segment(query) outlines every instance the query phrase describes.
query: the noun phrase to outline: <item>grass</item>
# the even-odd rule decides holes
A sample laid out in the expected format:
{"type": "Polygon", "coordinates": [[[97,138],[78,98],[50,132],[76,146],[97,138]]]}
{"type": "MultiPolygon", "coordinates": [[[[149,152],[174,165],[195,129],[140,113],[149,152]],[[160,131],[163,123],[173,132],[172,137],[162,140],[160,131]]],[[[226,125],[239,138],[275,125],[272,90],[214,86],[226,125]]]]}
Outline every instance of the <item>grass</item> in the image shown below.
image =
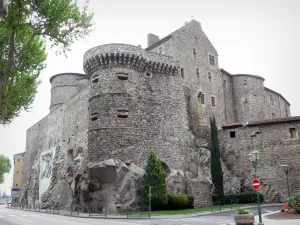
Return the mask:
{"type": "MultiPolygon", "coordinates": [[[[212,207],[210,205],[209,207],[197,208],[190,209],[176,210],[170,210],[152,211],[151,214],[154,215],[183,215],[199,213],[204,212],[210,212],[212,209],[212,207]]],[[[233,209],[243,207],[252,206],[251,202],[250,204],[246,204],[232,205],[223,205],[221,208],[222,210],[227,209],[233,209]]],[[[147,215],[150,213],[147,211],[130,211],[129,210],[128,215],[147,215]]],[[[214,211],[219,211],[219,206],[213,206],[213,212],[214,211]]],[[[127,212],[122,212],[124,213],[120,213],[120,215],[127,215],[127,212]]]]}

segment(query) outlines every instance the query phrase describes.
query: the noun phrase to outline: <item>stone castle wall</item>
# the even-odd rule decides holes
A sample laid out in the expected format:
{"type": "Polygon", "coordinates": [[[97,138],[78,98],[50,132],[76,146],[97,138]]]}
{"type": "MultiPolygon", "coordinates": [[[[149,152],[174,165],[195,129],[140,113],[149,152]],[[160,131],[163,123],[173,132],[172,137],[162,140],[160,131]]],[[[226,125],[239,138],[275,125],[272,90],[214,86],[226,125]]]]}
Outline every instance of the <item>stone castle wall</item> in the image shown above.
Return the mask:
{"type": "Polygon", "coordinates": [[[299,136],[299,128],[300,122],[299,121],[282,122],[263,124],[251,124],[247,126],[231,127],[224,127],[221,137],[221,154],[232,171],[235,171],[235,175],[243,178],[244,185],[251,188],[251,163],[249,159],[249,153],[254,150],[257,150],[261,152],[260,156],[261,158],[258,166],[259,170],[259,177],[263,182],[264,184],[269,185],[275,190],[285,199],[287,198],[287,190],[285,174],[280,166],[282,164],[286,164],[293,167],[289,175],[290,181],[290,187],[293,195],[300,187],[300,180],[298,175],[300,168],[299,163],[300,154],[299,149],[300,145],[299,136]],[[296,128],[296,137],[292,139],[290,133],[290,128],[296,128]],[[230,138],[229,132],[235,131],[235,138],[230,138]]]}

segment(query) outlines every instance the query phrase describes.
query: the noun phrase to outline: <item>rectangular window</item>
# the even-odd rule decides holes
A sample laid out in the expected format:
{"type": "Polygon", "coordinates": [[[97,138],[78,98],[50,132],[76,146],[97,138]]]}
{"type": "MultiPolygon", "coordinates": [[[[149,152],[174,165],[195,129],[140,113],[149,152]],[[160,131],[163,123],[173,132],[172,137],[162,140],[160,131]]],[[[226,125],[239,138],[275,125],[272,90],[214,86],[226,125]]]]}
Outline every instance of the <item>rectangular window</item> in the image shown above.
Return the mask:
{"type": "Polygon", "coordinates": [[[246,100],[244,103],[244,105],[245,111],[249,111],[249,102],[246,100]]]}
{"type": "Polygon", "coordinates": [[[201,91],[198,95],[198,100],[201,104],[205,104],[205,98],[203,93],[201,91]]]}
{"type": "Polygon", "coordinates": [[[18,162],[20,162],[20,159],[18,159],[18,162]]]}
{"type": "Polygon", "coordinates": [[[20,171],[17,171],[17,175],[19,172],[20,171]]]}
{"type": "Polygon", "coordinates": [[[196,50],[197,49],[193,48],[193,54],[195,58],[196,56],[196,50]]]}
{"type": "Polygon", "coordinates": [[[215,64],[215,60],[214,56],[210,55],[209,54],[209,59],[210,65],[214,66],[215,64]]]}
{"type": "Polygon", "coordinates": [[[223,87],[226,88],[227,86],[226,79],[223,79],[223,87]]]}
{"type": "Polygon", "coordinates": [[[197,78],[200,78],[200,73],[198,68],[196,68],[196,72],[197,78]]]}
{"type": "Polygon", "coordinates": [[[290,128],[290,135],[291,139],[296,139],[297,137],[296,128],[290,128]]]}
{"type": "Polygon", "coordinates": [[[248,85],[247,80],[243,80],[243,82],[244,88],[248,88],[248,85]]]}
{"type": "Polygon", "coordinates": [[[125,110],[121,109],[123,110],[118,110],[118,118],[128,118],[129,115],[129,111],[127,110],[125,110]]]}
{"type": "Polygon", "coordinates": [[[235,138],[235,131],[230,131],[230,138],[235,138]]]}
{"type": "Polygon", "coordinates": [[[270,104],[273,105],[274,105],[274,99],[272,95],[270,97],[270,104]]]}
{"type": "Polygon", "coordinates": [[[208,79],[210,83],[212,81],[211,77],[211,73],[209,71],[208,74],[208,79]]]}
{"type": "Polygon", "coordinates": [[[211,103],[212,107],[216,107],[215,98],[214,96],[211,96],[211,103]]]}
{"type": "Polygon", "coordinates": [[[124,73],[120,72],[121,73],[116,73],[118,79],[123,80],[128,80],[129,76],[129,74],[128,73],[124,73]]]}
{"type": "Polygon", "coordinates": [[[184,70],[185,69],[181,68],[181,77],[184,78],[184,70]]]}
{"type": "Polygon", "coordinates": [[[16,187],[18,187],[18,184],[16,184],[16,187]]]}

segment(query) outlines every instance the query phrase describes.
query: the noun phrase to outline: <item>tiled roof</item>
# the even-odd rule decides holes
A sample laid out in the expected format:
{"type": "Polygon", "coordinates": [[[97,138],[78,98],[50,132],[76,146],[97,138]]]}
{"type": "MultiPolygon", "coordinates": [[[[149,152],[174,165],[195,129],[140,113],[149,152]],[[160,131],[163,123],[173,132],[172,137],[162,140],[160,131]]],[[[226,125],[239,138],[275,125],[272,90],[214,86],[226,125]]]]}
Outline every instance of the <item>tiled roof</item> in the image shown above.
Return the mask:
{"type": "Polygon", "coordinates": [[[244,124],[240,123],[225,124],[223,125],[222,126],[223,129],[229,128],[233,128],[241,126],[252,126],[268,124],[277,123],[289,122],[296,121],[300,121],[300,116],[295,116],[293,117],[277,118],[264,120],[252,121],[249,122],[244,124]]]}
{"type": "Polygon", "coordinates": [[[292,117],[278,118],[277,118],[265,120],[253,121],[249,122],[247,125],[247,126],[256,125],[264,124],[277,123],[285,122],[296,121],[300,121],[300,116],[296,116],[292,117]]]}
{"type": "Polygon", "coordinates": [[[223,123],[222,128],[233,128],[241,126],[243,126],[243,124],[241,123],[233,123],[231,124],[224,124],[223,123]]]}

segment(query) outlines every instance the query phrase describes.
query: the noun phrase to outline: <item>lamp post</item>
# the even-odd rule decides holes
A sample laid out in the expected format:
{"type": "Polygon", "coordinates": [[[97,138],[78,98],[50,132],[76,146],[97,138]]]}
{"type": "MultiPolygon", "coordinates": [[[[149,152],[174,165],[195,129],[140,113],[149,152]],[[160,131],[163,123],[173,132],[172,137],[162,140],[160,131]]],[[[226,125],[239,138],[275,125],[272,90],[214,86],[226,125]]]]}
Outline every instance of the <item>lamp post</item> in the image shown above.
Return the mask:
{"type": "MultiPolygon", "coordinates": [[[[260,152],[256,150],[252,151],[249,155],[249,158],[252,163],[252,168],[253,166],[254,171],[253,175],[255,179],[258,179],[258,162],[260,158],[260,152]]],[[[258,225],[263,225],[262,220],[261,210],[260,201],[259,191],[257,189],[257,197],[258,207],[259,221],[258,225]]]]}
{"type": "Polygon", "coordinates": [[[287,165],[283,164],[279,166],[283,169],[283,170],[286,176],[287,187],[288,191],[288,198],[290,198],[290,194],[289,183],[288,175],[291,168],[289,165],[287,165]]]}

